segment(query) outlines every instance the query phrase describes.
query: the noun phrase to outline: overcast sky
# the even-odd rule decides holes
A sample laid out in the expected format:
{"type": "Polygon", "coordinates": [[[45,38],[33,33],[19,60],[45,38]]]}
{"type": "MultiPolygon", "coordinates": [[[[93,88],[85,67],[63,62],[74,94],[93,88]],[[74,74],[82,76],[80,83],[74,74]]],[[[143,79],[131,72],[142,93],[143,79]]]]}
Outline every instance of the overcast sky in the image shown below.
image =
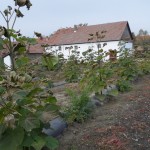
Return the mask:
{"type": "MultiPolygon", "coordinates": [[[[20,8],[24,15],[24,17],[17,20],[15,27],[15,29],[20,29],[23,34],[27,36],[33,37],[35,31],[40,32],[44,35],[49,35],[55,31],[60,28],[74,26],[72,25],[83,23],[88,23],[88,25],[100,24],[105,23],[121,21],[128,21],[132,32],[138,33],[139,29],[143,29],[148,31],[150,34],[150,21],[149,17],[150,13],[150,0],[52,0],[30,0],[33,5],[29,11],[25,8],[20,8]]],[[[13,6],[15,0],[0,0],[0,9],[2,12],[7,5],[13,6]]],[[[0,15],[0,25],[5,25],[2,17],[0,15]]]]}

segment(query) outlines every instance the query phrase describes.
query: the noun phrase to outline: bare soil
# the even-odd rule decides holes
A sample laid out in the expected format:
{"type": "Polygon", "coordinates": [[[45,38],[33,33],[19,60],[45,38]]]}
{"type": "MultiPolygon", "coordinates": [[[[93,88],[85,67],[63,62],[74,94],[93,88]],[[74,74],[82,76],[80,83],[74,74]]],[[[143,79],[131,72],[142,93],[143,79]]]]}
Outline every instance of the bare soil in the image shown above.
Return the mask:
{"type": "Polygon", "coordinates": [[[94,110],[92,117],[82,124],[76,123],[68,127],[68,128],[60,138],[59,136],[60,145],[58,150],[150,150],[150,75],[147,75],[134,83],[132,91],[126,93],[120,94],[117,96],[116,100],[109,101],[108,103],[94,110]]]}

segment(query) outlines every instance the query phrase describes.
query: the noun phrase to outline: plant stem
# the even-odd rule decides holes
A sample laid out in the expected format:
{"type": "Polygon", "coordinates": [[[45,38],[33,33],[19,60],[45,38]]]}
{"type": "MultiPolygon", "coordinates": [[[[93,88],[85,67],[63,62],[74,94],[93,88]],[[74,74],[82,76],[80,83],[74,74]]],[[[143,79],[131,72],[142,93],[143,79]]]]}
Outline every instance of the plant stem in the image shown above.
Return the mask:
{"type": "Polygon", "coordinates": [[[13,23],[12,28],[13,30],[17,17],[17,15],[16,15],[13,23]]]}
{"type": "MultiPolygon", "coordinates": [[[[14,13],[14,10],[10,16],[9,18],[7,14],[7,17],[5,17],[3,13],[0,11],[1,14],[6,22],[7,26],[8,38],[7,36],[8,40],[9,44],[8,42],[9,47],[8,45],[7,47],[10,53],[10,57],[12,66],[11,69],[14,70],[15,70],[15,64],[14,55],[13,51],[14,49],[10,34],[11,31],[10,30],[9,24],[12,17],[14,13]]],[[[11,28],[12,30],[14,26],[17,18],[17,13],[13,22],[12,28],[11,28]]],[[[21,7],[18,7],[18,11],[19,9],[21,7]]]]}
{"type": "Polygon", "coordinates": [[[14,9],[12,13],[13,14],[11,14],[9,19],[8,20],[10,21],[14,13],[14,9]]]}
{"type": "MultiPolygon", "coordinates": [[[[17,18],[17,12],[16,15],[11,29],[13,29],[17,18]]],[[[20,7],[19,6],[17,11],[19,11],[20,7]]]]}
{"type": "Polygon", "coordinates": [[[0,11],[1,14],[6,22],[7,22],[6,18],[2,12],[0,11]]]}

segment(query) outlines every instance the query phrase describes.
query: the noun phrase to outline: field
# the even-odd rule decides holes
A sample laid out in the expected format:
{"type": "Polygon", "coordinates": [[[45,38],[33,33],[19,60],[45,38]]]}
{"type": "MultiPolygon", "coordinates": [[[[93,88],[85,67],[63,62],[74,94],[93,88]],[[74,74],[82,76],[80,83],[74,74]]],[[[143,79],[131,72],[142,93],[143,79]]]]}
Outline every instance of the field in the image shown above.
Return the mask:
{"type": "Polygon", "coordinates": [[[61,137],[59,137],[60,144],[58,150],[116,150],[146,150],[150,149],[150,110],[149,112],[150,104],[150,76],[148,75],[140,79],[134,83],[132,91],[118,95],[115,100],[110,101],[106,104],[102,106],[95,109],[92,115],[88,120],[81,124],[77,123],[73,123],[71,127],[70,125],[61,137]]]}

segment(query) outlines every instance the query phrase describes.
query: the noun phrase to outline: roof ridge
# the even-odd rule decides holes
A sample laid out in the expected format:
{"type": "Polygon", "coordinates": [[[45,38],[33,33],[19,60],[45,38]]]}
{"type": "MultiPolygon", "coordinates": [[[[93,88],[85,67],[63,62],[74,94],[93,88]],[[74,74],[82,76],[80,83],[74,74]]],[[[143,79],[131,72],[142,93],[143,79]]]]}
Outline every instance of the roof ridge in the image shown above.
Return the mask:
{"type": "Polygon", "coordinates": [[[113,22],[105,23],[93,25],[86,26],[88,27],[91,26],[104,25],[112,24],[123,23],[128,23],[128,21],[117,21],[119,22],[113,22]]]}
{"type": "MultiPolygon", "coordinates": [[[[114,22],[99,24],[94,25],[84,26],[79,27],[76,29],[72,27],[73,28],[63,28],[56,31],[51,37],[50,36],[48,41],[49,45],[61,45],[77,43],[89,43],[88,38],[89,40],[89,33],[93,33],[93,34],[98,31],[105,30],[107,31],[105,38],[104,37],[103,41],[113,41],[120,40],[122,35],[124,31],[126,26],[129,26],[128,21],[117,21],[119,22],[114,22]]],[[[95,40],[91,41],[94,42],[95,40]]]]}
{"type": "MultiPolygon", "coordinates": [[[[99,24],[92,25],[82,26],[77,27],[79,28],[84,28],[93,26],[106,25],[112,24],[123,23],[128,23],[128,21],[118,21],[114,22],[111,22],[99,24]]],[[[56,32],[60,30],[61,32],[63,30],[74,29],[74,27],[65,27],[67,28],[62,28],[57,30],[56,32]]]]}
{"type": "MultiPolygon", "coordinates": [[[[99,24],[92,25],[82,26],[78,26],[78,28],[83,28],[95,26],[104,25],[112,24],[123,23],[128,23],[128,21],[118,21],[114,22],[111,22],[99,24]]],[[[55,31],[55,33],[59,33],[61,31],[67,30],[71,30],[75,28],[73,27],[68,27],[64,28],[61,28],[55,31]]]]}

